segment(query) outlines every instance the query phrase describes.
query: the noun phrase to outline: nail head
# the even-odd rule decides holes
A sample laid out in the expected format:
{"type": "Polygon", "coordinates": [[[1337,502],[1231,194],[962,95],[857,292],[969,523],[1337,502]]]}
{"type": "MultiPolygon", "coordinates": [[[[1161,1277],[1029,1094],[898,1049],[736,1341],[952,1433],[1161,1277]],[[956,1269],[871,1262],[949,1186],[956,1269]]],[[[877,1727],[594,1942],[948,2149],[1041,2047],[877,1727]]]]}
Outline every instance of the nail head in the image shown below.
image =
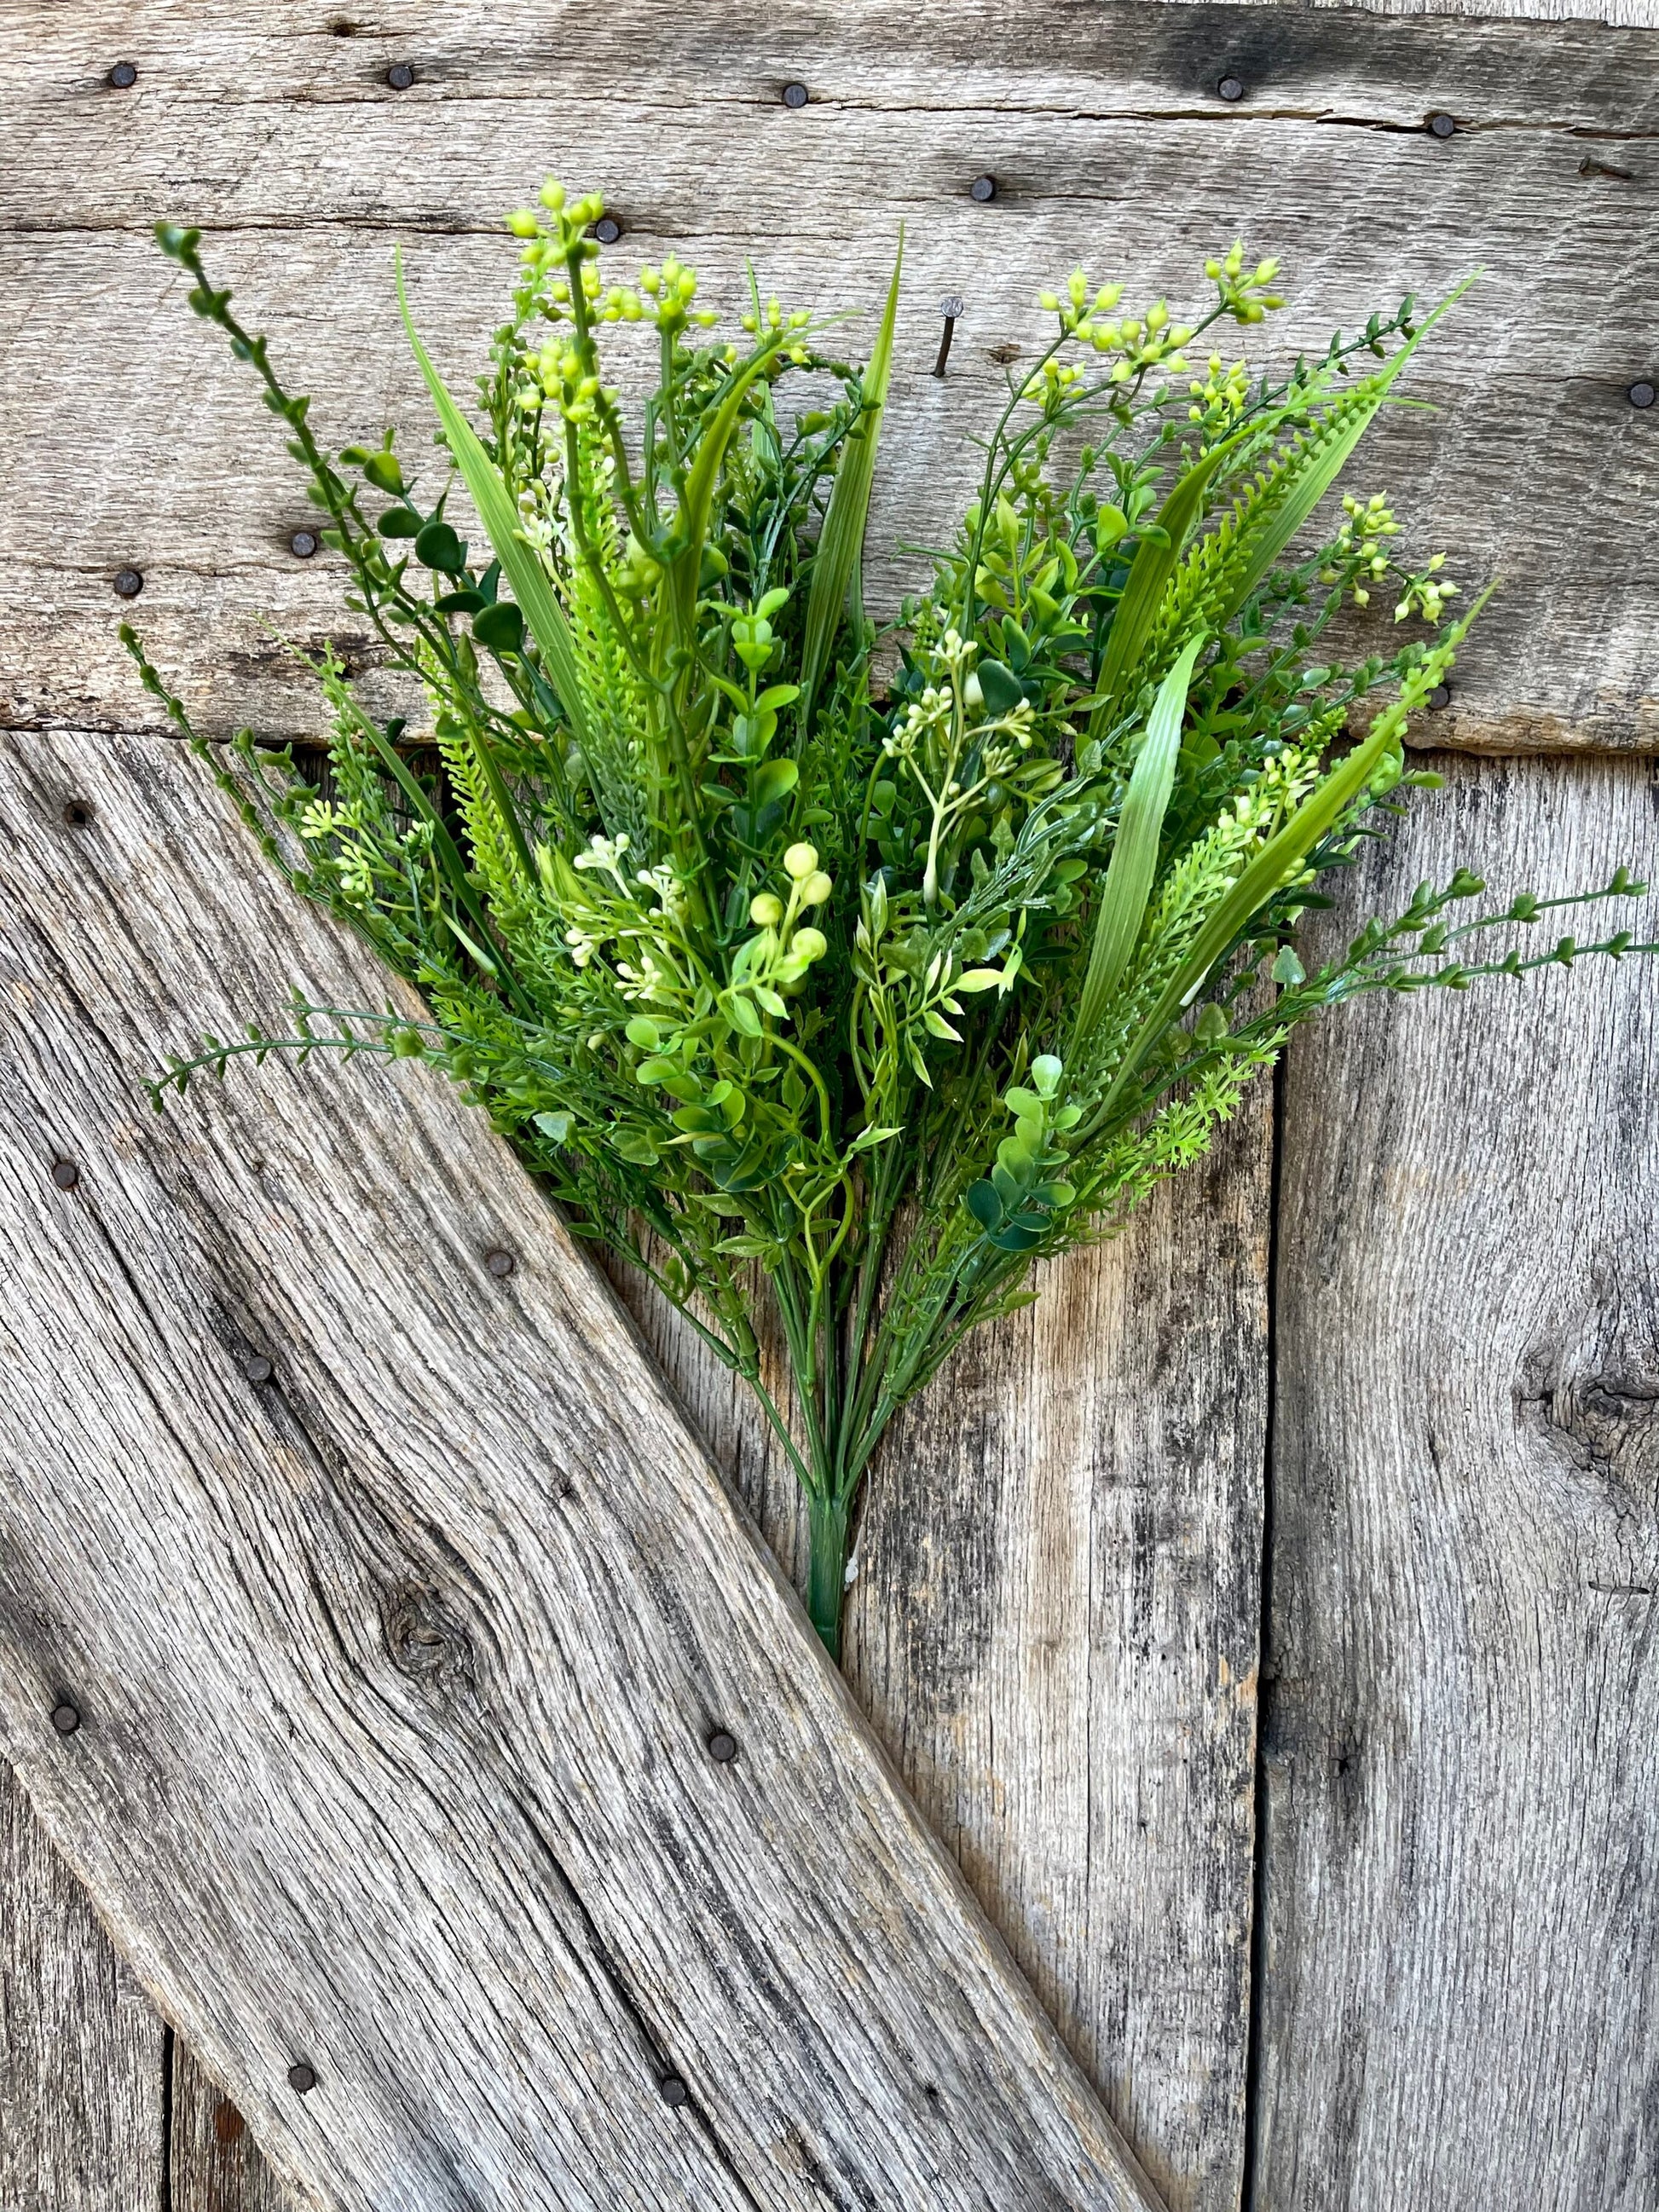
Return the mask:
{"type": "Polygon", "coordinates": [[[948,295],[940,302],[940,313],[948,320],[958,319],[964,313],[964,299],[959,295],[948,295]]]}
{"type": "Polygon", "coordinates": [[[1242,101],[1245,88],[1242,80],[1235,75],[1230,73],[1220,77],[1217,88],[1218,96],[1224,101],[1231,104],[1242,101]]]}
{"type": "Polygon", "coordinates": [[[246,1358],[242,1364],[242,1370],[248,1382],[257,1385],[264,1384],[270,1380],[274,1372],[274,1366],[270,1358],[257,1354],[246,1358]]]}
{"type": "Polygon", "coordinates": [[[113,589],[118,596],[130,599],[137,596],[143,587],[144,579],[142,573],[131,567],[124,567],[117,571],[112,580],[113,589]]]}
{"type": "Polygon", "coordinates": [[[660,2077],[658,2087],[664,2102],[672,2108],[682,2107],[690,2101],[689,2087],[680,2076],[671,2073],[660,2077]]]}
{"type": "Polygon", "coordinates": [[[1653,382],[1644,379],[1633,382],[1628,389],[1627,398],[1633,407],[1644,410],[1652,407],[1655,403],[1656,387],[1653,382]]]}
{"type": "Polygon", "coordinates": [[[308,559],[313,556],[319,549],[320,540],[316,532],[307,528],[301,528],[294,532],[289,541],[290,551],[297,558],[308,559]]]}
{"type": "Polygon", "coordinates": [[[124,89],[131,88],[136,82],[137,72],[135,64],[125,60],[117,63],[108,70],[106,81],[112,88],[124,89]]]}
{"type": "Polygon", "coordinates": [[[388,69],[385,81],[390,88],[399,92],[410,89],[415,81],[414,67],[406,63],[397,63],[388,69]]]}
{"type": "Polygon", "coordinates": [[[721,1729],[711,1734],[706,1741],[708,1756],[717,1764],[731,1764],[738,1758],[738,1747],[735,1735],[721,1729]]]}
{"type": "Polygon", "coordinates": [[[1443,710],[1451,703],[1451,688],[1444,683],[1435,686],[1429,694],[1426,703],[1431,710],[1443,710]]]}
{"type": "Polygon", "coordinates": [[[79,1169],[74,1162],[65,1158],[57,1161],[51,1170],[52,1181],[58,1189],[67,1191],[75,1188],[79,1181],[79,1169]]]}
{"type": "Polygon", "coordinates": [[[504,1279],[514,1272],[516,1263],[514,1255],[503,1249],[495,1249],[485,1254],[484,1264],[488,1272],[495,1278],[504,1279]]]}
{"type": "Polygon", "coordinates": [[[241,2114],[232,2103],[222,2100],[216,2106],[214,2113],[214,2128],[216,2139],[221,2145],[227,2147],[239,2141],[246,2131],[246,2124],[241,2114]]]}
{"type": "Polygon", "coordinates": [[[288,2069],[287,2079],[291,2088],[301,2095],[307,2094],[316,2086],[318,2077],[313,2067],[303,2062],[297,2062],[288,2069]]]}
{"type": "Polygon", "coordinates": [[[1454,118],[1445,112],[1436,112],[1428,118],[1427,127],[1431,134],[1440,139],[1447,139],[1455,134],[1457,127],[1454,118]]]}
{"type": "Polygon", "coordinates": [[[809,96],[808,90],[805,84],[798,82],[792,82],[785,85],[782,93],[783,104],[793,110],[803,108],[808,102],[809,96]]]}
{"type": "Polygon", "coordinates": [[[990,202],[995,197],[997,189],[996,179],[987,173],[975,178],[970,186],[970,196],[975,202],[982,204],[990,202]]]}
{"type": "Polygon", "coordinates": [[[622,225],[615,216],[608,214],[600,217],[593,225],[593,236],[601,245],[611,245],[617,243],[622,236],[622,225]]]}
{"type": "Polygon", "coordinates": [[[51,1715],[52,1726],[60,1735],[68,1736],[77,1731],[81,1724],[82,1717],[77,1706],[65,1698],[55,1705],[51,1715]]]}

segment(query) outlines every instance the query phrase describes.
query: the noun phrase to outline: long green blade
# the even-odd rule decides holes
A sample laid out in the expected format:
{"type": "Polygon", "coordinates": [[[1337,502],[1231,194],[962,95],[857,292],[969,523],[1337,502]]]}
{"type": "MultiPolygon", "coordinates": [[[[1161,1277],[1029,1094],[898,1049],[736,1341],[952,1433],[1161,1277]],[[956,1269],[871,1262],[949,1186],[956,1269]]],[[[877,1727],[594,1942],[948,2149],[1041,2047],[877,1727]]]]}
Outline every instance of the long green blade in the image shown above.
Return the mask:
{"type": "Polygon", "coordinates": [[[1422,702],[1451,665],[1456,648],[1488,595],[1484,593],[1443,644],[1434,648],[1403,684],[1400,697],[1379,716],[1364,742],[1352,750],[1258,852],[1212,915],[1133,1041],[1094,1121],[1103,1124],[1148,1050],[1200,987],[1214,966],[1274,895],[1298,871],[1309,854],[1366,786],[1387,752],[1399,743],[1410,709],[1422,702]]]}
{"type": "Polygon", "coordinates": [[[538,648],[577,741],[588,742],[591,727],[584,684],[568,623],[554,595],[538,556],[520,534],[517,511],[499,471],[446,387],[415,327],[407,299],[399,250],[394,258],[398,295],[409,341],[434,404],[450,450],[538,648]]]}
{"type": "Polygon", "coordinates": [[[1091,719],[1090,735],[1097,738],[1104,734],[1133,676],[1169,581],[1200,514],[1204,495],[1214,474],[1238,442],[1237,436],[1213,448],[1180,479],[1155,517],[1158,535],[1142,537],[1114,615],[1101,670],[1097,702],[1091,719]]]}
{"type": "Polygon", "coordinates": [[[883,416],[890,379],[903,251],[902,227],[880,331],[861,383],[865,411],[846,438],[837,465],[814,562],[803,635],[799,729],[808,729],[811,706],[848,602],[857,584],[883,416]]]}
{"type": "MultiPolygon", "coordinates": [[[[764,343],[732,378],[713,419],[698,441],[696,458],[686,480],[678,517],[678,533],[684,543],[672,564],[663,605],[677,641],[683,644],[695,637],[699,579],[715,489],[726,450],[750,386],[775,357],[779,340],[764,343]]],[[[664,648],[674,640],[665,635],[659,641],[664,648]]]]}
{"type": "Polygon", "coordinates": [[[1089,963],[1073,1033],[1073,1048],[1091,1034],[1122,975],[1140,932],[1156,870],[1163,824],[1172,790],[1192,671],[1205,641],[1201,635],[1186,647],[1160,688],[1125,796],[1103,886],[1089,963]]]}

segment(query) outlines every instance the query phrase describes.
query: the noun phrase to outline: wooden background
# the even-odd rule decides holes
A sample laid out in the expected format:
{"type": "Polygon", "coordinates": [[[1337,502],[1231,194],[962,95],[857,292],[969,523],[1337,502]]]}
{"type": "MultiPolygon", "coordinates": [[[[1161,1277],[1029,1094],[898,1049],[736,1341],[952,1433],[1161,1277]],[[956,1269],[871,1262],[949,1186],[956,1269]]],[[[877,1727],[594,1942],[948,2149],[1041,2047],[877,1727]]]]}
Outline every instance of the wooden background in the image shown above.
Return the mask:
{"type": "MultiPolygon", "coordinates": [[[[1401,2205],[1632,2212],[1659,2207],[1659,1733],[1652,1632],[1659,1575],[1651,974],[1630,965],[1428,1005],[1367,1006],[1305,1038],[1215,1159],[1151,1206],[1121,1243],[1053,1270],[1040,1305],[973,1350],[895,1436],[876,1476],[848,1620],[848,1677],[918,1800],[1175,2212],[1394,2212],[1401,2205]]],[[[1655,854],[1659,612],[1652,554],[1659,418],[1626,395],[1659,367],[1659,24],[1647,0],[1616,0],[1611,24],[1180,4],[622,6],[599,12],[512,5],[10,4],[0,15],[8,162],[0,170],[1,721],[22,732],[151,733],[167,774],[183,775],[112,642],[118,567],[145,575],[135,614],[210,726],[305,733],[311,710],[272,633],[313,638],[335,620],[333,578],[286,550],[306,512],[276,437],[146,236],[155,218],[192,219],[336,441],[422,417],[389,307],[392,240],[411,246],[420,312],[446,367],[463,369],[512,267],[494,219],[550,168],[613,193],[630,258],[685,252],[727,302],[745,252],[790,300],[871,301],[902,217],[910,276],[875,537],[921,536],[957,495],[1008,352],[1038,335],[1030,295],[1076,260],[1161,290],[1237,233],[1287,263],[1295,338],[1487,269],[1415,386],[1443,411],[1392,420],[1362,489],[1416,487],[1408,540],[1506,588],[1435,724],[1450,784],[1348,888],[1349,918],[1463,860],[1504,887],[1551,889],[1655,854]],[[928,378],[944,292],[968,300],[945,383],[928,378]]],[[[281,2201],[239,2116],[149,2008],[12,1787],[0,1783],[0,2207],[251,2212],[281,2201]]],[[[795,1542],[792,1502],[748,1411],[647,1300],[636,1308],[671,1378],[787,1560],[795,1542]]]]}

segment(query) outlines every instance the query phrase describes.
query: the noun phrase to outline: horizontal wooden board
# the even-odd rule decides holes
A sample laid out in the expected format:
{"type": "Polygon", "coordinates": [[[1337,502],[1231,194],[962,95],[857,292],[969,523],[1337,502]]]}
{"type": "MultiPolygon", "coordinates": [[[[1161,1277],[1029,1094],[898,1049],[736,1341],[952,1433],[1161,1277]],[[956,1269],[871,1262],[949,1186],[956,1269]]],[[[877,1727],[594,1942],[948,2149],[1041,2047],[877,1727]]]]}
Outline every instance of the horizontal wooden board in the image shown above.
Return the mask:
{"type": "MultiPolygon", "coordinates": [[[[1272,1607],[1265,1725],[1267,1918],[1255,2212],[1380,2212],[1453,2203],[1471,2212],[1650,2212],[1659,2197],[1659,1682],[1653,1656],[1659,1572],[1659,1350],[1652,1255],[1658,988],[1651,963],[1629,961],[1406,1004],[1375,1002],[1308,1034],[1291,1054],[1286,1096],[1279,1292],[1272,1607]]],[[[1397,854],[1367,864],[1334,930],[1413,879],[1471,862],[1507,888],[1553,890],[1595,879],[1617,858],[1651,861],[1658,787],[1650,768],[1533,763],[1453,770],[1450,789],[1417,810],[1397,854]]]]}
{"type": "Polygon", "coordinates": [[[789,1593],[587,1267],[504,1148],[448,1086],[353,1068],[276,1065],[153,1117],[141,1085],[164,1050],[280,1006],[290,978],[325,1004],[380,1003],[386,988],[368,957],[249,861],[242,832],[187,758],[87,733],[8,740],[0,772],[0,870],[9,911],[0,974],[0,1221],[9,1260],[0,1309],[9,1383],[0,1421],[0,1742],[128,1958],[286,2173],[345,2212],[394,2203],[570,2208],[949,2206],[1144,2207],[1152,2203],[1115,2133],[945,1856],[925,1832],[789,1593]],[[737,1763],[716,1765],[705,1741],[717,1726],[738,1735],[737,1763]],[[68,1697],[82,1719],[65,1736],[49,1716],[68,1697]]]}
{"type": "MultiPolygon", "coordinates": [[[[390,296],[392,243],[410,243],[419,311],[448,370],[463,382],[506,294],[514,249],[491,228],[550,168],[607,187],[627,228],[620,265],[674,249],[697,260],[714,301],[736,308],[745,255],[791,301],[870,308],[906,221],[908,289],[872,532],[872,586],[890,606],[962,503],[1010,362],[1043,340],[1035,293],[1077,261],[1184,301],[1206,254],[1237,233],[1286,263],[1285,355],[1413,289],[1432,299],[1476,265],[1487,274],[1424,358],[1410,389],[1440,411],[1391,416],[1353,480],[1399,496],[1411,554],[1444,549],[1459,579],[1504,581],[1431,738],[1486,750],[1659,745],[1659,595],[1644,538],[1659,482],[1659,409],[1632,409],[1626,388],[1656,368],[1647,307],[1659,288],[1659,36],[1644,31],[1403,20],[1322,9],[1058,7],[1042,40],[1006,9],[787,6],[752,22],[710,9],[625,8],[585,24],[579,60],[541,12],[520,6],[422,11],[345,36],[288,1],[260,9],[149,8],[130,93],[101,82],[131,19],[104,9],[7,19],[27,48],[28,160],[0,179],[0,361],[11,397],[0,427],[0,549],[15,580],[15,614],[0,649],[0,714],[17,726],[131,725],[148,711],[112,645],[114,570],[134,564],[147,578],[136,611],[211,728],[250,720],[282,735],[316,729],[315,705],[277,637],[354,639],[327,560],[298,563],[286,546],[307,510],[272,427],[144,237],[156,216],[198,219],[216,232],[212,256],[339,443],[401,417],[413,452],[427,434],[390,296]],[[967,301],[947,378],[930,376],[945,294],[967,301]],[[416,70],[401,95],[382,80],[399,54],[416,70]],[[1232,106],[1214,94],[1227,70],[1246,88],[1232,106]],[[1431,111],[1458,120],[1443,143],[1424,127],[1431,111]],[[799,112],[779,97],[793,77],[811,94],[799,112]],[[989,205],[969,197],[978,174],[997,180],[989,205]]],[[[1396,634],[1380,608],[1367,639],[1396,634]]]]}

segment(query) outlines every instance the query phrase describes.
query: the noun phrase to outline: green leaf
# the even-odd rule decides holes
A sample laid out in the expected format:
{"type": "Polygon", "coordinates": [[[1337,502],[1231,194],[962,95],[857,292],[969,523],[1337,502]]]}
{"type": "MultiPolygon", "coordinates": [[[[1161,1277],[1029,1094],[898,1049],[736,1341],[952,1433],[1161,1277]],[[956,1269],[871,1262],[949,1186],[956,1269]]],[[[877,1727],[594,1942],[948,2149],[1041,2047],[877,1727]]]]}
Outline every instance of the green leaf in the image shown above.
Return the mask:
{"type": "Polygon", "coordinates": [[[512,601],[501,601],[479,611],[473,623],[473,635],[479,642],[493,652],[519,653],[523,650],[524,619],[518,605],[512,601]]]}
{"type": "Polygon", "coordinates": [[[449,523],[435,520],[426,524],[416,536],[414,546],[416,556],[426,568],[450,575],[460,574],[466,566],[466,547],[449,523]]]}
{"type": "Polygon", "coordinates": [[[1288,943],[1281,946],[1273,963],[1269,972],[1273,981],[1282,987],[1292,987],[1305,981],[1305,970],[1293,946],[1288,943]]]}
{"type": "Polygon", "coordinates": [[[387,510],[380,518],[377,526],[378,534],[383,538],[398,540],[416,538],[423,526],[421,517],[410,507],[399,507],[387,510]]]}
{"type": "Polygon", "coordinates": [[[573,1115],[568,1112],[541,1112],[532,1117],[534,1126],[554,1144],[562,1146],[568,1141],[573,1123],[573,1115]]]}
{"type": "Polygon", "coordinates": [[[902,226],[884,317],[861,386],[865,411],[844,440],[814,559],[802,641],[800,729],[806,732],[817,690],[829,664],[831,647],[850,596],[855,615],[861,619],[857,582],[881,426],[890,379],[903,251],[902,226]]]}
{"type": "Polygon", "coordinates": [[[1193,667],[1206,641],[1202,635],[1188,643],[1158,692],[1124,799],[1097,917],[1090,959],[1073,1031],[1073,1050],[1092,1035],[1124,974],[1141,929],[1156,872],[1162,830],[1179,756],[1182,729],[1193,667]]]}
{"type": "Polygon", "coordinates": [[[979,681],[985,707],[992,716],[1001,717],[1011,713],[1024,697],[1023,687],[1009,668],[993,658],[977,662],[973,672],[979,681]]]}
{"type": "Polygon", "coordinates": [[[1144,530],[1113,618],[1102,664],[1097,700],[1090,723],[1089,736],[1098,738],[1112,726],[1121,698],[1132,696],[1139,657],[1181,552],[1201,514],[1204,496],[1212,477],[1237,445],[1239,434],[1215,447],[1181,477],[1159,511],[1156,535],[1144,530]]]}
{"type": "Polygon", "coordinates": [[[1005,1218],[1005,1210],[1002,1200],[994,1183],[981,1179],[969,1186],[964,1194],[964,1203],[969,1212],[983,1230],[993,1232],[1000,1228],[1005,1218]]]}
{"type": "Polygon", "coordinates": [[[786,758],[766,763],[755,775],[756,801],[759,805],[770,804],[783,797],[798,785],[799,772],[794,760],[786,758]]]}
{"type": "Polygon", "coordinates": [[[546,670],[579,744],[590,743],[592,725],[586,690],[568,624],[555,597],[539,556],[520,533],[518,512],[501,476],[441,380],[415,327],[406,294],[399,250],[394,263],[399,303],[410,343],[431,395],[450,450],[538,646],[546,670]]]}
{"type": "Polygon", "coordinates": [[[369,483],[380,490],[394,495],[402,495],[406,489],[399,462],[391,452],[376,450],[369,453],[362,465],[364,475],[369,483]]]}

